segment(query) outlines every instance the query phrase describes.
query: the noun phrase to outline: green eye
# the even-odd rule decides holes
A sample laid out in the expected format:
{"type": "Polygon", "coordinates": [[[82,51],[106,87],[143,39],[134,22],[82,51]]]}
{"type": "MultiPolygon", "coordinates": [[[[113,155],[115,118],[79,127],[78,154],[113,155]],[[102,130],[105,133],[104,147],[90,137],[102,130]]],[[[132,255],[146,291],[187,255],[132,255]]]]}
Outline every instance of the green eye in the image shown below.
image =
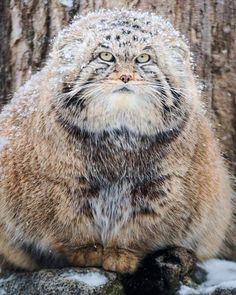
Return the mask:
{"type": "Polygon", "coordinates": [[[99,54],[99,58],[104,61],[111,62],[115,60],[115,57],[109,52],[102,52],[99,54]]]}
{"type": "Polygon", "coordinates": [[[136,59],[136,62],[139,63],[147,63],[151,58],[149,54],[143,53],[144,54],[140,54],[136,59]]]}

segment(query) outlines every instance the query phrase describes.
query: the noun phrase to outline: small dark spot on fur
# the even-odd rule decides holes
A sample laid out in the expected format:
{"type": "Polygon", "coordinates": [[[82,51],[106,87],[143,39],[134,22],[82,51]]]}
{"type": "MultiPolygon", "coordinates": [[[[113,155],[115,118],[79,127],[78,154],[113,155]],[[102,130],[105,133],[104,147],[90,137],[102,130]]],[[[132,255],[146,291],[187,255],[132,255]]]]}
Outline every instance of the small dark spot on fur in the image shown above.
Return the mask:
{"type": "Polygon", "coordinates": [[[122,29],[122,34],[130,34],[132,32],[130,30],[126,29],[122,29]]]}
{"type": "Polygon", "coordinates": [[[133,27],[131,28],[138,29],[138,31],[141,27],[139,25],[135,24],[131,26],[133,27]]]}
{"type": "Polygon", "coordinates": [[[108,45],[104,44],[98,44],[103,48],[108,49],[110,47],[108,45]]]}

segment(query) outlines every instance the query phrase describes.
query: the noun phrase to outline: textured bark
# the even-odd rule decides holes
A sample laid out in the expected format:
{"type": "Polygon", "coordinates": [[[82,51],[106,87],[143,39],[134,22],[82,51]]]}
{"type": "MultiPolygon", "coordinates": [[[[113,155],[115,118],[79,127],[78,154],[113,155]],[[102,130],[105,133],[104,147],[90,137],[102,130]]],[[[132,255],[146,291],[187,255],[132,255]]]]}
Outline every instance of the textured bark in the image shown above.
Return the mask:
{"type": "Polygon", "coordinates": [[[195,72],[204,86],[204,99],[209,115],[213,120],[219,138],[223,145],[224,156],[228,159],[233,173],[236,173],[236,153],[235,149],[236,139],[236,13],[236,0],[230,0],[127,0],[23,0],[0,0],[0,106],[8,100],[13,92],[34,72],[42,67],[50,47],[50,40],[72,19],[75,14],[84,14],[90,11],[101,8],[118,8],[127,7],[133,9],[140,9],[149,10],[161,15],[170,20],[174,26],[184,34],[188,39],[196,61],[195,72]]]}

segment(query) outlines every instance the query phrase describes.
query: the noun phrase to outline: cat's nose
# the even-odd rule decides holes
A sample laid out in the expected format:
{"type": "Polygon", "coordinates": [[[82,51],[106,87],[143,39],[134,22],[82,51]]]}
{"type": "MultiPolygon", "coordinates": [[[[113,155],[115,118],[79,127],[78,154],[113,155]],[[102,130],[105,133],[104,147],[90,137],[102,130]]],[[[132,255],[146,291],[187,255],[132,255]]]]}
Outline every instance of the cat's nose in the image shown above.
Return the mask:
{"type": "Polygon", "coordinates": [[[132,75],[128,74],[123,74],[120,76],[120,80],[125,83],[127,83],[131,80],[133,79],[132,75]]]}

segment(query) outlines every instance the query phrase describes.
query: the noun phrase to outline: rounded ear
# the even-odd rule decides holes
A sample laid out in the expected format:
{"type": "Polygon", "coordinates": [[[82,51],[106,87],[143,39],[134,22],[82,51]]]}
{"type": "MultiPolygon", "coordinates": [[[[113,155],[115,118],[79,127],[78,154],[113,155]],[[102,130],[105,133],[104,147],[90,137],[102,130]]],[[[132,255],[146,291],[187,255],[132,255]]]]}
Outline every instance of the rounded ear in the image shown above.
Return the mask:
{"type": "Polygon", "coordinates": [[[82,44],[83,40],[82,36],[79,37],[78,34],[75,36],[68,34],[60,34],[56,39],[53,46],[53,50],[60,51],[64,49],[64,48],[68,46],[73,42],[78,44],[82,44]]]}
{"type": "Polygon", "coordinates": [[[77,49],[81,47],[81,46],[84,41],[85,35],[85,31],[83,26],[80,22],[80,18],[76,18],[75,21],[61,31],[54,40],[51,53],[52,57],[55,57],[61,59],[62,61],[69,62],[73,62],[73,58],[75,57],[77,49]]]}
{"type": "Polygon", "coordinates": [[[170,46],[170,50],[172,55],[175,59],[178,62],[182,63],[186,61],[189,61],[190,55],[189,49],[187,45],[182,41],[177,41],[179,42],[173,43],[170,46]]]}
{"type": "Polygon", "coordinates": [[[62,61],[67,62],[73,62],[74,59],[76,55],[76,48],[79,48],[83,42],[83,39],[78,36],[79,35],[75,36],[69,34],[65,34],[61,33],[55,40],[55,41],[52,48],[52,55],[59,57],[62,61]]]}

